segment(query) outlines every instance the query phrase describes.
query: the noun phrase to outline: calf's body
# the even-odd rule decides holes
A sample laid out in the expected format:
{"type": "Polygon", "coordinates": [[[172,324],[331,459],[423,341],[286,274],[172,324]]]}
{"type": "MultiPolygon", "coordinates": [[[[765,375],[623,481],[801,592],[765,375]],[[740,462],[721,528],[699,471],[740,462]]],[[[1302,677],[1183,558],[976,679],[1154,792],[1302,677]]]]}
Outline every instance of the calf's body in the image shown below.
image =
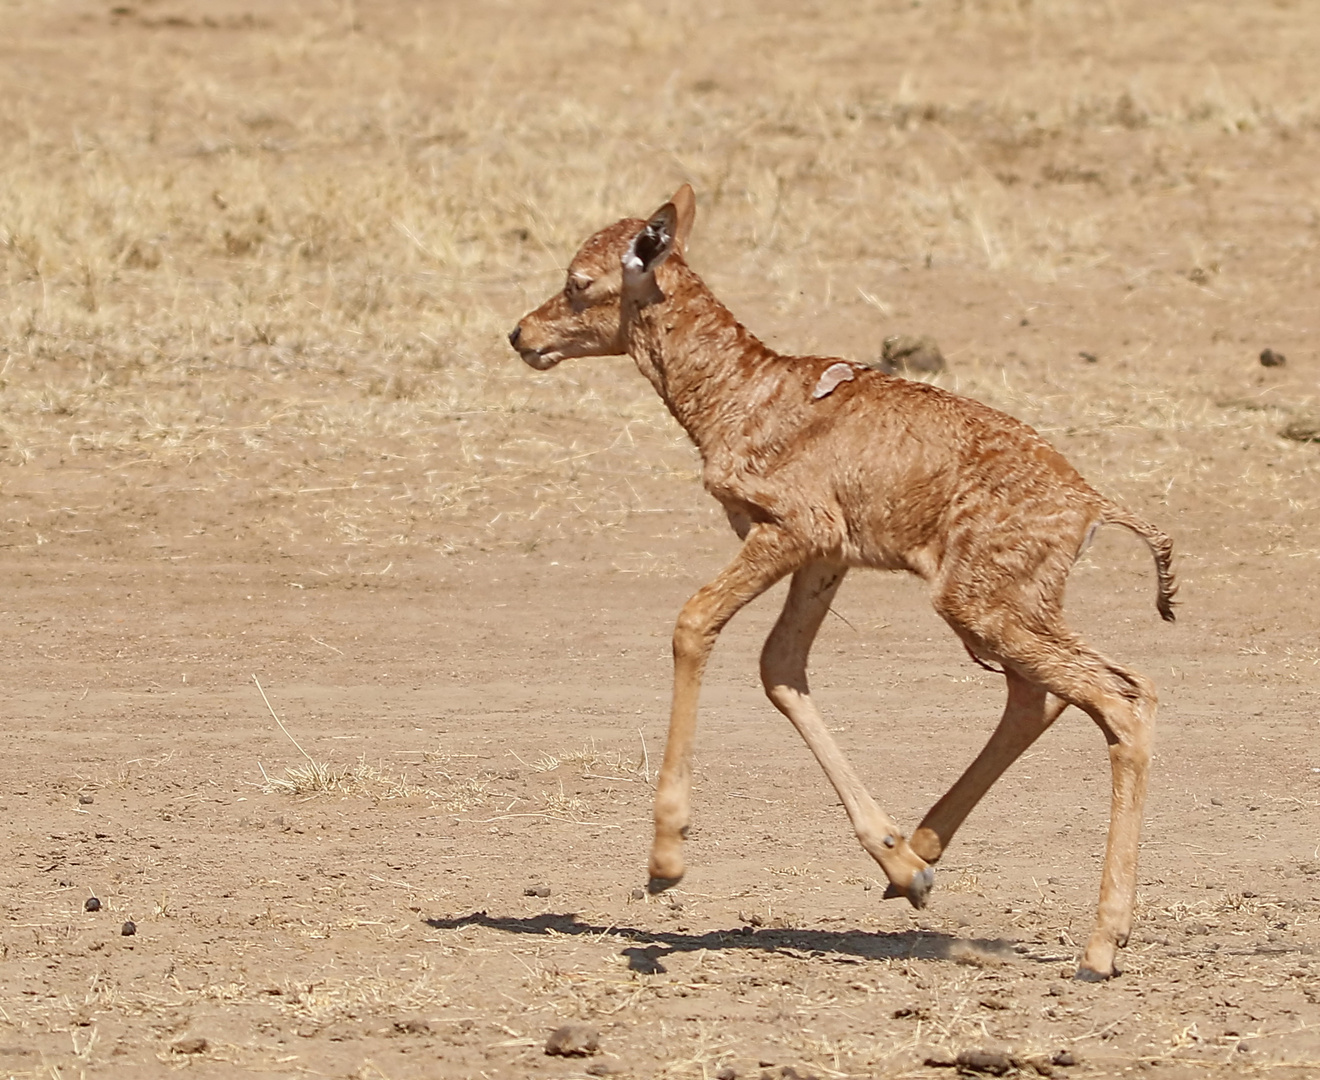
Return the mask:
{"type": "Polygon", "coordinates": [[[542,371],[569,357],[628,353],[702,454],[704,485],[724,508],[743,545],[731,563],[683,606],[674,634],[675,674],[668,741],[657,785],[650,873],[653,891],[675,884],[684,874],[682,843],[689,823],[690,769],[702,672],[719,631],[739,609],[785,576],[792,576],[787,601],[761,655],[761,674],[768,697],[799,731],[838,792],[860,841],[890,879],[890,893],[924,907],[933,882],[932,867],[985,791],[1070,703],[1090,715],[1107,739],[1112,775],[1111,813],[1097,921],[1078,968],[1080,977],[1107,978],[1131,929],[1138,849],[1156,699],[1149,682],[1090,648],[1062,621],[1065,577],[1096,528],[1109,522],[1130,528],[1148,544],[1157,563],[1157,609],[1172,620],[1171,543],[1163,533],[1093,490],[1056,450],[1026,425],[975,401],[833,358],[783,356],[763,345],[730,314],[686,263],[682,251],[695,214],[695,199],[686,185],[648,221],[627,218],[591,237],[571,263],[565,289],[522,319],[509,339],[528,364],[542,371]],[[854,567],[910,571],[928,582],[934,607],[978,661],[1002,666],[1009,694],[1004,714],[983,751],[908,838],[872,799],[827,731],[810,698],[805,670],[810,646],[846,572],[854,567]]]}

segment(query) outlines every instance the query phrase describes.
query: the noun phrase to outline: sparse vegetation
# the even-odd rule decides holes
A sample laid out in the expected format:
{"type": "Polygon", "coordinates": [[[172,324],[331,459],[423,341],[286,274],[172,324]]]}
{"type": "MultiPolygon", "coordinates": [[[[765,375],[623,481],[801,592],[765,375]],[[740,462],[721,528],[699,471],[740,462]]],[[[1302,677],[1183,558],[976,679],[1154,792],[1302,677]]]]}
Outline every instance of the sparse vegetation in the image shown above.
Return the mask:
{"type": "MultiPolygon", "coordinates": [[[[1055,1074],[1301,1078],[1316,1073],[1316,585],[1320,508],[1316,345],[1320,21],[1306,3],[953,0],[859,4],[435,4],[214,0],[0,0],[0,477],[6,737],[0,1040],[6,1077],[174,1076],[181,1070],[379,1077],[541,1075],[546,1033],[569,1019],[601,1028],[601,1061],[624,1076],[877,1076],[923,1076],[926,1055],[1003,1046],[1022,1062],[1076,1056],[1055,1074]],[[1019,764],[1014,799],[988,805],[941,867],[935,904],[920,919],[883,903],[800,746],[764,711],[739,623],[716,658],[698,766],[703,874],[665,898],[641,892],[654,750],[662,737],[671,602],[727,556],[726,526],[695,484],[696,461],[670,418],[626,360],[566,366],[551,383],[528,372],[503,341],[514,319],[555,285],[580,238],[625,213],[648,211],[685,180],[695,185],[702,217],[691,260],[723,298],[778,348],[880,359],[886,337],[931,335],[949,363],[934,379],[1033,422],[1102,489],[1166,527],[1183,550],[1184,619],[1174,637],[1110,616],[1145,603],[1147,564],[1106,535],[1075,571],[1068,603],[1102,615],[1115,652],[1148,660],[1165,708],[1128,972],[1103,990],[1070,983],[1103,836],[1094,733],[1064,722],[1019,764]],[[253,691],[257,671],[300,744],[293,749],[253,691]]],[[[818,666],[839,730],[904,824],[974,751],[991,717],[986,675],[938,647],[908,583],[850,581],[818,666]],[[936,742],[898,740],[902,713],[949,716],[936,742]]]]}

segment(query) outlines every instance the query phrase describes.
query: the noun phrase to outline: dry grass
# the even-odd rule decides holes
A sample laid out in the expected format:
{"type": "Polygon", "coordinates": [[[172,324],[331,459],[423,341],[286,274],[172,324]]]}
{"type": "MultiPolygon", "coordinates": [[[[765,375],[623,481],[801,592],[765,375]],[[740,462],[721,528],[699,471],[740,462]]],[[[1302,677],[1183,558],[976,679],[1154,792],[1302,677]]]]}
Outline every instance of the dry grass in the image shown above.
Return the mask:
{"type": "MultiPolygon", "coordinates": [[[[541,382],[520,369],[501,341],[512,320],[551,286],[576,243],[605,220],[646,209],[680,179],[693,180],[703,200],[696,259],[731,300],[756,293],[781,320],[832,315],[844,326],[921,323],[915,293],[893,271],[934,265],[941,289],[995,274],[1010,305],[1033,312],[1034,296],[1123,282],[1156,303],[1213,292],[1244,319],[1254,302],[1239,272],[1246,233],[1194,221],[1164,222],[1171,199],[1225,186],[1218,147],[1304,138],[1320,116],[1320,99],[1293,91],[1285,65],[1249,74],[1201,59],[1195,34],[1159,72],[1112,65],[1144,38],[1137,12],[1066,3],[958,4],[862,16],[835,40],[788,10],[746,22],[674,3],[659,27],[627,7],[542,42],[536,24],[467,12],[356,17],[282,4],[257,21],[195,12],[104,17],[114,30],[80,39],[70,62],[96,66],[116,33],[135,42],[122,93],[106,103],[87,85],[57,99],[36,76],[61,27],[59,10],[18,4],[30,66],[0,94],[8,151],[0,168],[2,450],[11,464],[66,459],[187,467],[200,494],[259,477],[276,509],[259,527],[280,541],[458,549],[479,541],[464,529],[499,515],[519,545],[556,535],[548,505],[604,530],[649,507],[667,472],[692,475],[692,459],[647,388],[618,365],[581,366],[541,382]],[[948,67],[984,42],[1034,58],[988,87],[948,84],[948,67]],[[839,62],[872,34],[908,34],[916,53],[877,82],[839,62]],[[506,49],[594,59],[593,83],[566,97],[533,61],[505,71],[506,49]],[[793,40],[809,26],[820,51],[786,71],[753,57],[757,40],[793,40]],[[1083,84],[1060,78],[1056,51],[1084,32],[1097,64],[1083,84]],[[720,74],[725,54],[748,56],[741,88],[720,74]],[[661,84],[629,76],[679,63],[661,84]],[[1133,216],[1170,249],[1153,250],[1133,216]],[[713,33],[675,33],[711,18],[713,33]],[[652,448],[649,478],[634,441],[652,448]],[[96,100],[95,124],[77,119],[96,100]]],[[[1131,373],[1070,371],[1042,385],[1017,379],[997,348],[961,340],[952,385],[1015,411],[1076,446],[1092,471],[1147,494],[1155,475],[1201,486],[1208,479],[1197,450],[1180,451],[1186,434],[1264,441],[1313,396],[1218,408],[1167,361],[1170,342],[1134,343],[1131,373]],[[1136,431],[1156,435],[1164,451],[1143,470],[1115,463],[1112,448],[1136,431]]],[[[1314,478],[1310,447],[1277,447],[1276,455],[1307,474],[1297,485],[1246,461],[1233,477],[1300,497],[1314,478]]],[[[850,336],[822,325],[788,346],[843,349],[850,336]]],[[[1288,22],[1281,11],[1255,21],[1205,6],[1264,38],[1288,22]]]]}

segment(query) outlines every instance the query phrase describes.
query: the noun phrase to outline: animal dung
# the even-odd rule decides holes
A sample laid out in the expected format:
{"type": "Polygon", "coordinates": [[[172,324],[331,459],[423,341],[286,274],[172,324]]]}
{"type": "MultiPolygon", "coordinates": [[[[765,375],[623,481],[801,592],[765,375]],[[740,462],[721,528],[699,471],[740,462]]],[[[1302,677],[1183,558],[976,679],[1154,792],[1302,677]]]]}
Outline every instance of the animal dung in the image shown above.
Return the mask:
{"type": "Polygon", "coordinates": [[[1259,361],[1262,367],[1280,367],[1286,365],[1286,356],[1267,347],[1259,355],[1259,361]]]}
{"type": "Polygon", "coordinates": [[[87,899],[84,904],[85,911],[90,912],[98,912],[101,908],[101,902],[97,897],[93,896],[87,899]]]}
{"type": "Polygon", "coordinates": [[[123,923],[121,930],[121,935],[127,937],[136,935],[136,926],[132,919],[123,923]]]}

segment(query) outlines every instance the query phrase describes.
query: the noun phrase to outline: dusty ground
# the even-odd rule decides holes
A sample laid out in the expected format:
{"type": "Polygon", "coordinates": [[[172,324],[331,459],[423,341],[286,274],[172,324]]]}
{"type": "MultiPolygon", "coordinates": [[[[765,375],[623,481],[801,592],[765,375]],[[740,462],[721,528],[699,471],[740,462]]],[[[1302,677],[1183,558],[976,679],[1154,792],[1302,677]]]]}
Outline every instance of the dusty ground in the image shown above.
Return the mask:
{"type": "MultiPolygon", "coordinates": [[[[1071,3],[454,5],[0,2],[0,496],[3,911],[0,933],[0,1076],[578,1076],[930,1076],[929,1055],[996,1049],[1073,1076],[1310,1076],[1320,1069],[1319,445],[1279,436],[1317,422],[1320,99],[1313,76],[1320,24],[1305,3],[1071,3]],[[933,333],[951,362],[941,382],[1035,423],[1097,484],[1176,536],[1183,587],[1177,626],[1157,620],[1149,559],[1128,535],[1105,535],[1075,572],[1069,610],[1090,638],[1158,681],[1162,707],[1134,936],[1121,978],[1097,987],[1069,980],[1093,914],[1109,784],[1100,735],[1072,712],[993,791],[942,862],[928,911],[880,901],[881,884],[807,752],[758,691],[754,657],[777,607],[773,595],[739,616],[720,642],[704,696],[689,878],[664,898],[641,898],[653,773],[663,743],[670,627],[680,603],[728,558],[734,541],[697,482],[694,457],[627,361],[586,362],[536,377],[502,343],[512,321],[553,287],[578,241],[615,217],[649,211],[685,179],[701,200],[692,260],[751,327],[783,349],[874,356],[887,333],[933,333]],[[567,1020],[599,1028],[601,1053],[574,1060],[543,1054],[547,1033],[567,1020]]],[[[815,685],[837,735],[889,812],[911,826],[974,754],[1001,707],[998,680],[971,665],[910,580],[854,575],[815,651],[815,685]]]]}

